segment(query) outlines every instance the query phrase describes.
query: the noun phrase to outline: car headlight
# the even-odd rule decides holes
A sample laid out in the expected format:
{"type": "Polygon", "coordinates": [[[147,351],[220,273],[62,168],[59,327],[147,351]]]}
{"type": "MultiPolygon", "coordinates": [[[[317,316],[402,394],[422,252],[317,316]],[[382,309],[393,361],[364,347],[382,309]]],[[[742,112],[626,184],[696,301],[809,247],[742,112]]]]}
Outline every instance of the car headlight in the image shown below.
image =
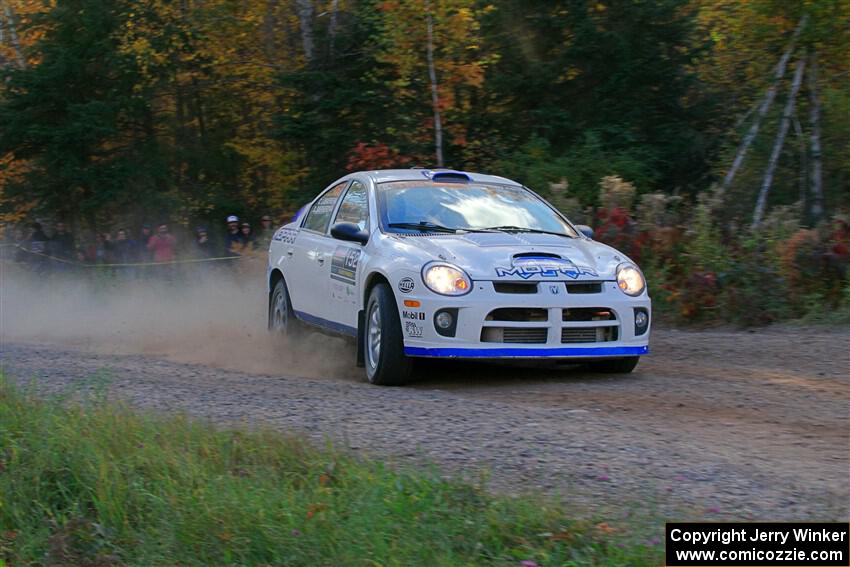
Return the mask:
{"type": "Polygon", "coordinates": [[[618,265],[616,273],[618,287],[626,294],[630,296],[638,296],[645,290],[646,284],[645,280],[641,272],[635,265],[628,263],[618,265]]]}
{"type": "Polygon", "coordinates": [[[428,288],[436,293],[443,295],[457,296],[467,294],[471,289],[471,281],[467,274],[462,270],[449,264],[435,263],[430,263],[423,268],[422,277],[425,284],[428,288]]]}

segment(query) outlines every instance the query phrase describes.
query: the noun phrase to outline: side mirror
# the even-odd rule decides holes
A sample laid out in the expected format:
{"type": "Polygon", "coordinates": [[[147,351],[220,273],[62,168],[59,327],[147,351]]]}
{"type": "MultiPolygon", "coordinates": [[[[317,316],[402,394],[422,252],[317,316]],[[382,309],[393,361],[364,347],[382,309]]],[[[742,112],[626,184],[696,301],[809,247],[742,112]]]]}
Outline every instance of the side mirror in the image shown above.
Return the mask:
{"type": "Polygon", "coordinates": [[[594,230],[590,226],[584,225],[576,225],[576,227],[582,234],[588,238],[592,239],[594,234],[594,230]]]}
{"type": "Polygon", "coordinates": [[[332,226],[330,233],[332,237],[339,240],[355,242],[366,244],[369,238],[368,233],[352,223],[340,222],[332,226]]]}

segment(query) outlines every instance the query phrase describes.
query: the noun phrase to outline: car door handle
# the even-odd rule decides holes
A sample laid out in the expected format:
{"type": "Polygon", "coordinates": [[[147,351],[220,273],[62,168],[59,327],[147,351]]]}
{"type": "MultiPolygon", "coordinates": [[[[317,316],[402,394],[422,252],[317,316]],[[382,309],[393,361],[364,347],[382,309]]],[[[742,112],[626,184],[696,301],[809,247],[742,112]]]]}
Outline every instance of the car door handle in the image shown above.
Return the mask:
{"type": "Polygon", "coordinates": [[[323,253],[318,253],[316,259],[319,264],[323,264],[325,260],[325,257],[323,253]]]}
{"type": "Polygon", "coordinates": [[[292,256],[294,253],[294,248],[290,248],[288,249],[287,249],[286,253],[288,256],[292,256]]]}

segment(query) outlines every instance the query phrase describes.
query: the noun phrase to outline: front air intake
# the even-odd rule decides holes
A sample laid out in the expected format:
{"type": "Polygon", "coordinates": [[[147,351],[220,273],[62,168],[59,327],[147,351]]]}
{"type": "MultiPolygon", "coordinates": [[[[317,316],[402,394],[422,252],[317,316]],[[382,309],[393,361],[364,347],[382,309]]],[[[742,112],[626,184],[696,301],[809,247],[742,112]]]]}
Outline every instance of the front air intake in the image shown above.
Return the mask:
{"type": "Polygon", "coordinates": [[[558,255],[553,253],[539,252],[526,252],[524,253],[518,253],[513,255],[513,259],[523,258],[558,259],[562,259],[562,257],[558,255]]]}
{"type": "Polygon", "coordinates": [[[537,283],[529,282],[530,283],[522,282],[494,282],[494,289],[496,293],[515,294],[536,294],[538,291],[538,287],[537,283]]]}

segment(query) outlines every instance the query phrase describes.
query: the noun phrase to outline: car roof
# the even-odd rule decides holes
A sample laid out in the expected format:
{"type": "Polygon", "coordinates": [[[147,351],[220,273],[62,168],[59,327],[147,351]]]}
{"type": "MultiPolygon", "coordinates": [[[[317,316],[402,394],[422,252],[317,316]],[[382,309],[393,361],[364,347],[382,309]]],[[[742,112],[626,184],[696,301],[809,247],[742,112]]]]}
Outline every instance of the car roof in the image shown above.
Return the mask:
{"type": "Polygon", "coordinates": [[[455,174],[466,175],[471,181],[481,183],[491,183],[521,186],[519,183],[503,177],[464,171],[447,169],[428,169],[415,168],[411,169],[399,169],[366,171],[361,173],[367,175],[372,179],[374,183],[380,183],[396,181],[418,181],[428,179],[430,180],[434,174],[455,174]]]}

